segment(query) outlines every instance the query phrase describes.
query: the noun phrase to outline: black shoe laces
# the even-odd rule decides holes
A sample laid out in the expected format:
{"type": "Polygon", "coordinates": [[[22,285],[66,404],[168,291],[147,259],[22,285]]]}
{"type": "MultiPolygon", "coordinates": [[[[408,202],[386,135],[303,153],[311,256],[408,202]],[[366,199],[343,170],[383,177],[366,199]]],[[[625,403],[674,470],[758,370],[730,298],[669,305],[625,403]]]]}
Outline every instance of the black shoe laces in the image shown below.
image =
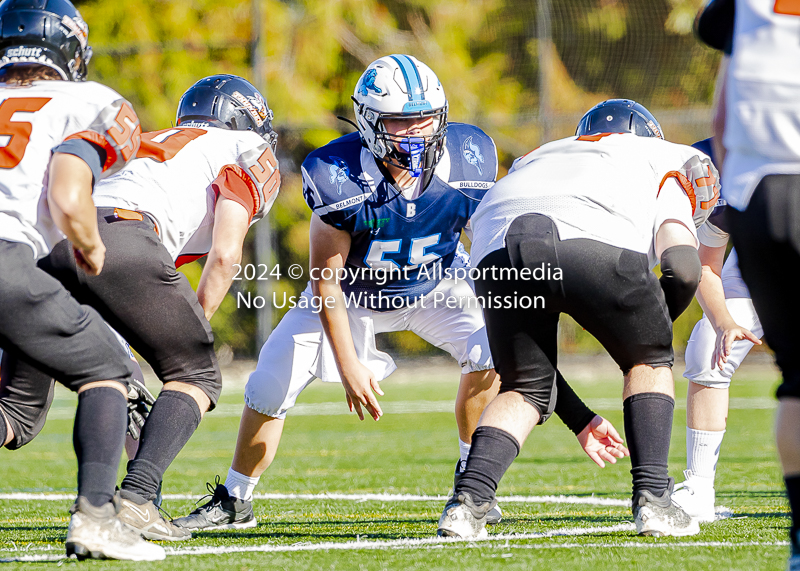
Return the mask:
{"type": "Polygon", "coordinates": [[[166,521],[172,522],[174,520],[173,519],[170,513],[169,513],[159,505],[154,506],[156,507],[158,511],[166,521]]]}
{"type": "Polygon", "coordinates": [[[220,476],[216,475],[214,483],[206,482],[206,486],[209,493],[201,497],[194,505],[196,506],[206,499],[211,497],[211,501],[207,505],[201,506],[193,511],[192,513],[201,513],[201,511],[210,511],[215,505],[221,504],[221,500],[216,500],[216,491],[220,484],[220,476]]]}

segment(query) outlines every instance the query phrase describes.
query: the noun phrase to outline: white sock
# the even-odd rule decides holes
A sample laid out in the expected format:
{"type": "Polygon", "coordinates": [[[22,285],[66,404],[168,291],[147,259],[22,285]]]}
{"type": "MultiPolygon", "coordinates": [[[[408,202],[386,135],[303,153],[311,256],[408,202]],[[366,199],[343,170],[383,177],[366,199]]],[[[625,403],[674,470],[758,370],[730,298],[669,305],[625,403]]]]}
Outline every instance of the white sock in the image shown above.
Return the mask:
{"type": "Polygon", "coordinates": [[[467,460],[471,446],[471,444],[466,443],[459,439],[460,459],[461,464],[459,471],[463,471],[466,465],[467,460]]]}
{"type": "Polygon", "coordinates": [[[232,468],[230,468],[225,482],[225,486],[230,495],[241,500],[252,501],[253,497],[253,492],[261,477],[249,477],[237,472],[232,468]]]}
{"type": "Polygon", "coordinates": [[[710,479],[713,485],[722,442],[724,437],[725,431],[704,431],[692,429],[687,426],[687,433],[686,437],[687,447],[687,468],[691,471],[693,475],[710,479]]]}

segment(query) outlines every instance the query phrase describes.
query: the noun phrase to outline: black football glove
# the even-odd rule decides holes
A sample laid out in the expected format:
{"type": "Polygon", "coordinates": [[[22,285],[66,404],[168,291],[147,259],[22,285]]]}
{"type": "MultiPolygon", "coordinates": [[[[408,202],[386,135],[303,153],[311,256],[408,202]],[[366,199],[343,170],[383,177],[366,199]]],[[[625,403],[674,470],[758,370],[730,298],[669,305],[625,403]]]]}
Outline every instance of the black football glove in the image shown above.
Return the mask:
{"type": "Polygon", "coordinates": [[[150,410],[156,399],[145,386],[143,381],[135,377],[129,382],[128,389],[128,425],[127,432],[134,440],[138,440],[143,426],[150,410]]]}

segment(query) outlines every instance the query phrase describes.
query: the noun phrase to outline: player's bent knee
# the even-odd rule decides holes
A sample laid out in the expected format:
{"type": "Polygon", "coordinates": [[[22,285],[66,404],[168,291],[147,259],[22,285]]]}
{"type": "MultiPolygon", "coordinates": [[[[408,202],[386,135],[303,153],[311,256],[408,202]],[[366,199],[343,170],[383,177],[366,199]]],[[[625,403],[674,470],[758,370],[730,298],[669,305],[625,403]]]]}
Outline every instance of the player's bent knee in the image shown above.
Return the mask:
{"type": "Polygon", "coordinates": [[[521,395],[525,402],[531,405],[539,414],[539,419],[538,424],[543,424],[552,415],[556,402],[556,390],[555,375],[552,378],[528,380],[519,379],[515,381],[511,381],[501,378],[500,394],[507,392],[516,392],[521,395]]]}
{"type": "Polygon", "coordinates": [[[484,371],[494,368],[490,347],[485,326],[470,334],[467,344],[466,353],[462,359],[462,374],[484,371]]]}
{"type": "Polygon", "coordinates": [[[79,394],[92,389],[104,387],[112,388],[118,390],[127,398],[128,393],[126,384],[119,381],[94,381],[80,385],[74,390],[79,394]]]}
{"type": "Polygon", "coordinates": [[[207,361],[208,366],[193,369],[185,368],[178,374],[170,375],[170,378],[164,378],[164,390],[175,390],[187,394],[193,398],[202,412],[206,412],[215,408],[222,391],[222,381],[218,366],[215,361],[207,361]]]}
{"type": "Polygon", "coordinates": [[[724,375],[715,370],[716,371],[711,371],[711,375],[702,377],[692,378],[687,377],[690,383],[708,388],[719,389],[728,389],[730,386],[731,378],[724,375]]]}
{"type": "Polygon", "coordinates": [[[164,391],[174,391],[186,394],[194,399],[201,413],[201,415],[208,411],[212,403],[211,398],[203,388],[190,383],[180,381],[172,381],[165,384],[163,388],[164,391]]]}
{"type": "Polygon", "coordinates": [[[260,414],[274,418],[285,418],[286,412],[293,405],[297,395],[291,396],[289,383],[282,382],[273,375],[265,371],[257,369],[250,376],[245,388],[245,403],[247,407],[260,414]]]}
{"type": "Polygon", "coordinates": [[[10,450],[16,450],[32,441],[41,431],[45,423],[47,409],[18,411],[18,414],[12,414],[12,412],[4,409],[0,405],[0,422],[5,423],[7,432],[5,442],[0,442],[0,449],[4,446],[10,450]]]}

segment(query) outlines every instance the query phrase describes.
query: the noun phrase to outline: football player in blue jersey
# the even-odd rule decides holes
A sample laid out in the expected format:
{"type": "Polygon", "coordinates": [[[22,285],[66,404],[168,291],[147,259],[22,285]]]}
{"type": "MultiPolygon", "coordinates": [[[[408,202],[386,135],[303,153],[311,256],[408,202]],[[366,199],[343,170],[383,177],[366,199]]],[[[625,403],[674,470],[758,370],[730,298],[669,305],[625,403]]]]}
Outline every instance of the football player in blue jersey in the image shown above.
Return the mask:
{"type": "MultiPolygon", "coordinates": [[[[409,330],[452,355],[463,369],[455,408],[462,451],[455,477],[469,450],[471,435],[485,406],[497,393],[500,383],[494,370],[481,311],[468,276],[469,258],[458,240],[483,196],[493,186],[497,173],[497,153],[492,139],[475,126],[447,122],[447,100],[441,84],[431,68],[408,55],[392,55],[375,60],[359,79],[353,98],[358,132],[341,137],[310,154],[302,165],[304,196],[311,210],[310,283],[297,306],[287,313],[261,350],[257,369],[249,378],[235,455],[224,486],[217,481],[211,501],[173,523],[191,530],[255,527],[251,501],[256,484],[277,453],[286,414],[301,392],[315,379],[343,383],[349,407],[363,420],[363,408],[377,421],[383,413],[374,393],[383,394],[378,384],[396,368],[391,357],[375,348],[375,333],[409,330]]],[[[559,400],[571,413],[566,421],[595,463],[613,462],[627,453],[612,425],[586,408],[564,382],[559,388],[559,400]]],[[[498,522],[501,514],[498,509],[489,519],[498,522]]]]}
{"type": "MultiPolygon", "coordinates": [[[[672,498],[689,515],[701,522],[715,521],[715,476],[728,415],[729,389],[732,376],[754,345],[760,345],[763,330],[748,289],[742,278],[735,249],[725,258],[729,237],[729,225],[726,215],[727,205],[724,199],[720,199],[706,222],[698,229],[699,255],[702,266],[702,277],[696,296],[704,311],[703,317],[694,327],[685,352],[686,369],[683,376],[689,380],[687,400],[687,465],[684,482],[675,486],[672,498]]],[[[715,159],[711,138],[692,145],[715,159]]]]}

